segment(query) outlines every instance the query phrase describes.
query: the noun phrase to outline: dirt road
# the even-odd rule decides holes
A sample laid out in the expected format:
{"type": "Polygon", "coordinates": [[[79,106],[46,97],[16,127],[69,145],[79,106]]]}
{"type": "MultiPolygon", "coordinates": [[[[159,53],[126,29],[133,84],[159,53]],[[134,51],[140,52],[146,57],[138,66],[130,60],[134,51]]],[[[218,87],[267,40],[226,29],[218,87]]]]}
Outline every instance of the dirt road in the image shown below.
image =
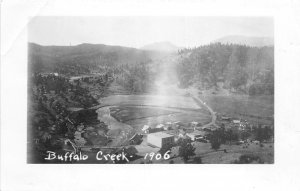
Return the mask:
{"type": "Polygon", "coordinates": [[[188,91],[188,93],[199,106],[201,107],[205,106],[210,113],[212,117],[212,119],[210,123],[206,124],[200,128],[203,128],[213,126],[218,127],[216,128],[220,127],[215,123],[216,121],[216,114],[212,109],[212,108],[199,98],[198,97],[196,93],[191,91],[188,91]]]}

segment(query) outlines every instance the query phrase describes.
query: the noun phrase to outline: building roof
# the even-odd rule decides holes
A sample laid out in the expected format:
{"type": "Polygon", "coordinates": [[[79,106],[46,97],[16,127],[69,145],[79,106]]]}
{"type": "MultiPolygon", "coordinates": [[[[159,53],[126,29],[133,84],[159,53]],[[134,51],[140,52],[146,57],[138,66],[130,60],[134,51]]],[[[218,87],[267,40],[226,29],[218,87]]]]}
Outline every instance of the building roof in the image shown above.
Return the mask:
{"type": "Polygon", "coordinates": [[[187,132],[183,129],[179,129],[179,133],[185,133],[187,132]]]}
{"type": "Polygon", "coordinates": [[[240,120],[233,120],[233,123],[240,123],[240,120]]]}
{"type": "Polygon", "coordinates": [[[146,125],[144,125],[142,129],[142,131],[144,131],[150,128],[150,126],[146,125]]]}
{"type": "Polygon", "coordinates": [[[195,132],[187,133],[187,135],[196,135],[194,136],[201,135],[207,135],[207,132],[203,131],[193,131],[195,132]]]}
{"type": "Polygon", "coordinates": [[[230,118],[231,117],[222,116],[221,118],[224,120],[229,120],[230,118]]]}
{"type": "Polygon", "coordinates": [[[148,136],[154,136],[162,138],[171,137],[175,136],[173,135],[172,135],[162,132],[158,132],[154,133],[148,134],[148,136]]]}
{"type": "Polygon", "coordinates": [[[158,128],[163,128],[165,126],[163,124],[159,124],[155,127],[158,128]]]}

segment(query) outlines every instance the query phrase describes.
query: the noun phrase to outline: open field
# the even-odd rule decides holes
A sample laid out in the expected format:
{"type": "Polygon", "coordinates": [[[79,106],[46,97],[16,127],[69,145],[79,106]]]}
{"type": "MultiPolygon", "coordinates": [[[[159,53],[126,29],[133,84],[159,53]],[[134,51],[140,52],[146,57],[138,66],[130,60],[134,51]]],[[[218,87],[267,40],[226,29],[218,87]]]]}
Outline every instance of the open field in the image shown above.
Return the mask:
{"type": "Polygon", "coordinates": [[[115,107],[111,108],[113,111],[117,109],[118,112],[116,114],[112,114],[117,120],[122,121],[127,124],[133,127],[137,131],[141,130],[144,125],[148,125],[154,127],[159,124],[162,124],[168,122],[172,122],[181,121],[182,123],[187,125],[189,122],[194,121],[200,122],[204,124],[208,123],[211,119],[210,115],[206,112],[201,110],[191,110],[169,109],[158,108],[152,107],[153,108],[142,107],[137,107],[129,106],[131,107],[124,106],[115,107]]]}
{"type": "Polygon", "coordinates": [[[168,110],[163,108],[159,108],[151,107],[153,108],[145,107],[125,106],[122,106],[118,107],[111,107],[110,109],[111,115],[117,119],[122,122],[126,122],[131,121],[137,119],[141,119],[145,118],[161,116],[165,115],[169,115],[174,114],[180,112],[177,110],[168,110]]]}
{"type": "Polygon", "coordinates": [[[252,97],[245,95],[231,95],[227,96],[221,95],[204,95],[199,97],[208,104],[215,112],[229,116],[234,117],[240,117],[248,120],[254,122],[269,124],[273,124],[274,110],[274,96],[258,96],[252,97]]]}
{"type": "Polygon", "coordinates": [[[239,145],[221,145],[219,151],[215,151],[211,149],[211,145],[208,143],[196,143],[195,148],[196,146],[196,150],[195,152],[197,156],[201,156],[202,160],[203,163],[218,164],[222,163],[225,164],[232,163],[240,157],[241,155],[246,154],[251,154],[255,156],[257,156],[265,163],[271,164],[274,163],[274,144],[272,143],[264,143],[262,148],[259,144],[252,143],[239,145]],[[227,153],[226,152],[220,150],[222,150],[226,149],[227,153]]]}
{"type": "Polygon", "coordinates": [[[192,98],[184,96],[159,95],[112,95],[101,99],[100,102],[103,105],[111,105],[109,106],[118,105],[134,105],[151,106],[168,107],[172,108],[191,109],[201,109],[193,100],[192,98]]]}
{"type": "MultiPolygon", "coordinates": [[[[193,159],[196,157],[200,157],[203,164],[231,164],[239,160],[239,157],[243,155],[249,155],[254,156],[260,158],[262,163],[267,164],[274,164],[274,143],[263,143],[262,147],[258,144],[253,143],[237,145],[221,145],[220,149],[216,150],[211,149],[210,143],[193,142],[193,144],[196,149],[195,152],[195,156],[191,157],[186,163],[194,163],[193,159]],[[226,149],[226,152],[223,151],[226,149]]],[[[170,163],[171,160],[176,164],[184,164],[183,160],[178,156],[178,147],[173,147],[171,151],[171,158],[167,160],[162,159],[158,160],[152,160],[153,163],[166,164],[170,163]]],[[[136,163],[147,162],[142,158],[131,162],[132,163],[136,163]]],[[[252,162],[257,164],[257,161],[252,162]]],[[[146,150],[146,148],[148,147],[144,146],[146,150]]]]}
{"type": "Polygon", "coordinates": [[[189,122],[196,121],[205,124],[211,122],[211,117],[209,111],[197,105],[191,97],[183,96],[142,95],[113,95],[104,98],[100,100],[101,104],[109,107],[111,116],[115,118],[119,122],[127,124],[134,128],[138,133],[144,125],[148,125],[154,127],[159,124],[169,122],[173,122],[180,121],[185,124],[188,124],[189,122]]]}

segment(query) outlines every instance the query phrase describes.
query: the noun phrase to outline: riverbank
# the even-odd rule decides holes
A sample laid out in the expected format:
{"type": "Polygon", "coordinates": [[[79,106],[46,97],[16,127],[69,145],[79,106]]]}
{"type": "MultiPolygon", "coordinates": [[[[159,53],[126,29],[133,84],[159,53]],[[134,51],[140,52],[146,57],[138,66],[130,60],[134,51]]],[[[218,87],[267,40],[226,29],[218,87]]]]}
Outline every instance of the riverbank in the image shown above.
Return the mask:
{"type": "Polygon", "coordinates": [[[98,120],[99,120],[107,125],[108,130],[107,135],[108,136],[112,139],[112,142],[108,144],[110,145],[108,146],[120,146],[128,144],[128,141],[135,133],[134,129],[131,126],[124,123],[122,123],[118,121],[113,117],[111,116],[110,111],[110,106],[105,106],[107,107],[102,107],[96,110],[96,111],[98,115],[98,120]]]}

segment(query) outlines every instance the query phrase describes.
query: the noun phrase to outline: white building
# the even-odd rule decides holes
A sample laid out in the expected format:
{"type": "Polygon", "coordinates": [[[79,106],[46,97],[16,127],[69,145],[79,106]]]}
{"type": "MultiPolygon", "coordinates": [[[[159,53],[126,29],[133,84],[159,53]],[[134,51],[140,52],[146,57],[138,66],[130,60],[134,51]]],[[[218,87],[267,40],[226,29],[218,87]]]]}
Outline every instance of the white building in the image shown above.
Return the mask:
{"type": "Polygon", "coordinates": [[[184,125],[183,124],[183,123],[179,121],[177,121],[173,123],[173,128],[178,128],[184,125]]]}
{"type": "Polygon", "coordinates": [[[235,125],[236,124],[240,123],[240,120],[234,120],[232,121],[235,125]]]}
{"type": "Polygon", "coordinates": [[[142,129],[143,132],[145,133],[149,133],[150,126],[146,125],[144,125],[142,129]]]}
{"type": "Polygon", "coordinates": [[[158,129],[163,129],[164,127],[164,125],[163,124],[159,124],[155,127],[158,129]]]}
{"type": "Polygon", "coordinates": [[[174,135],[172,135],[162,132],[155,132],[157,133],[152,133],[147,135],[147,141],[148,145],[158,147],[160,148],[167,144],[173,144],[174,142],[174,135]]]}
{"type": "Polygon", "coordinates": [[[198,139],[205,139],[207,133],[203,131],[195,131],[191,133],[187,133],[187,136],[191,138],[192,141],[196,141],[198,139]]]}
{"type": "Polygon", "coordinates": [[[172,127],[172,123],[171,122],[167,122],[164,127],[164,130],[170,130],[172,127]]]}
{"type": "Polygon", "coordinates": [[[190,123],[191,127],[197,127],[199,123],[194,121],[190,123]]]}

